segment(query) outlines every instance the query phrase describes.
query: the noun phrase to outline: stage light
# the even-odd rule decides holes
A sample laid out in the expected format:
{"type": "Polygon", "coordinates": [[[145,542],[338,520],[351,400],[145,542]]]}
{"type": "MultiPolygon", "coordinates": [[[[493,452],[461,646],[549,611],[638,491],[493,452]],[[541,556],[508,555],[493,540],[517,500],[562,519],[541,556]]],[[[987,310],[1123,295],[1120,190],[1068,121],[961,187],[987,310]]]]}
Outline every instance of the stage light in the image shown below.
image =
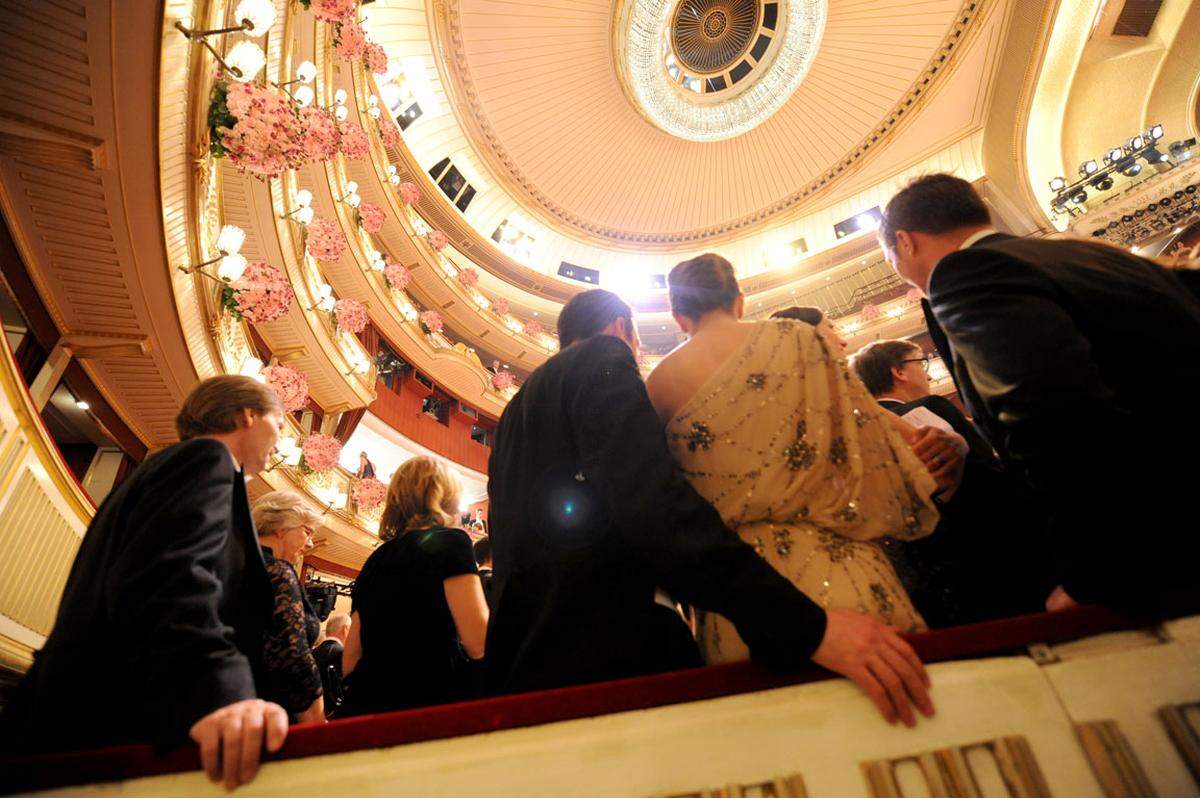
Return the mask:
{"type": "Polygon", "coordinates": [[[1123,148],[1117,147],[1109,150],[1104,157],[1104,161],[1106,165],[1118,162],[1123,158],[1125,153],[1123,148]]]}
{"type": "Polygon", "coordinates": [[[1177,162],[1181,162],[1192,157],[1192,149],[1196,144],[1196,138],[1191,138],[1186,140],[1177,141],[1171,144],[1168,149],[1170,156],[1177,162]]]}
{"type": "Polygon", "coordinates": [[[1051,190],[1057,192],[1062,190],[1066,187],[1067,183],[1064,177],[1059,176],[1054,178],[1048,183],[1051,190]]]}
{"type": "Polygon", "coordinates": [[[1106,174],[1092,179],[1089,184],[1100,191],[1107,191],[1113,187],[1113,182],[1112,177],[1106,174]]]}
{"type": "Polygon", "coordinates": [[[1122,174],[1128,177],[1133,177],[1137,175],[1141,172],[1142,168],[1141,164],[1137,163],[1132,163],[1125,166],[1120,170],[1122,174]]]}
{"type": "Polygon", "coordinates": [[[1155,124],[1150,129],[1148,133],[1149,138],[1153,141],[1156,141],[1162,138],[1164,134],[1164,127],[1160,124],[1155,124]]]}
{"type": "Polygon", "coordinates": [[[1130,139],[1127,144],[1130,150],[1136,151],[1141,149],[1145,144],[1144,138],[1140,135],[1138,135],[1130,139]]]}
{"type": "Polygon", "coordinates": [[[1089,176],[1095,173],[1099,169],[1097,162],[1094,160],[1089,160],[1080,164],[1079,169],[1080,176],[1089,176]]]}
{"type": "Polygon", "coordinates": [[[90,405],[86,401],[82,400],[76,400],[76,407],[81,410],[86,411],[90,409],[90,405]]]}
{"type": "Polygon", "coordinates": [[[1151,146],[1143,155],[1148,163],[1162,163],[1168,161],[1168,156],[1151,146]]]}
{"type": "Polygon", "coordinates": [[[1070,195],[1069,200],[1075,204],[1083,204],[1087,199],[1087,194],[1084,190],[1080,189],[1070,195]]]}

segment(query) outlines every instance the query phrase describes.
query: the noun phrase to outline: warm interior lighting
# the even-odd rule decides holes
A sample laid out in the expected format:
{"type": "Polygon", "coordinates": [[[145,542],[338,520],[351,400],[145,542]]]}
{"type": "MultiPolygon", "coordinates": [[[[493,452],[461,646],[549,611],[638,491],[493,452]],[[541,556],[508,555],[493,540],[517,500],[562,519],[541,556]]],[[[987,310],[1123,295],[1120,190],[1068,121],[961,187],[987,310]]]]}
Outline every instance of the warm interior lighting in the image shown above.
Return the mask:
{"type": "Polygon", "coordinates": [[[236,80],[243,82],[248,82],[253,80],[266,63],[266,57],[262,49],[255,43],[247,40],[243,40],[232,47],[225,60],[236,80]]]}
{"type": "Polygon", "coordinates": [[[404,76],[405,85],[421,108],[424,115],[436,115],[441,113],[441,105],[429,76],[425,56],[413,56],[401,60],[401,70],[404,76]]]}

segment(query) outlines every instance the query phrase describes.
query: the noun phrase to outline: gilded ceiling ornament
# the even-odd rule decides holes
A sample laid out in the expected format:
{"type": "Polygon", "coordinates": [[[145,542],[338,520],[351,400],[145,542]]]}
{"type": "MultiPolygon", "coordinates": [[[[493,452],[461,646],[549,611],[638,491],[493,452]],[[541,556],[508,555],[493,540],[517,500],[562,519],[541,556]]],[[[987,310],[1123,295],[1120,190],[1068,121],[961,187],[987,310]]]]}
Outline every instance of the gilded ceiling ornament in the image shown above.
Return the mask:
{"type": "Polygon", "coordinates": [[[619,11],[614,51],[617,69],[627,96],[643,116],[667,133],[693,141],[716,141],[744,134],[775,114],[799,87],[819,49],[826,18],[826,0],[625,0],[619,11]]]}

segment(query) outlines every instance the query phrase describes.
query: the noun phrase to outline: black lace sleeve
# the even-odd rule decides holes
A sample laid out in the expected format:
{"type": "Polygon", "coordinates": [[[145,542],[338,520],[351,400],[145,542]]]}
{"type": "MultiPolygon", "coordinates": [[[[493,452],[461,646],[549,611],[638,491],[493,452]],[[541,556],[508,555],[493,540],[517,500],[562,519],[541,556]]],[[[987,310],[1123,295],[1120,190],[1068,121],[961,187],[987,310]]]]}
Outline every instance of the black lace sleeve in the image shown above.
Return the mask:
{"type": "Polygon", "coordinates": [[[269,696],[291,713],[296,714],[308,709],[322,692],[320,676],[307,638],[306,617],[299,581],[292,566],[286,562],[275,559],[268,562],[267,567],[274,589],[275,602],[272,618],[264,638],[264,659],[270,682],[269,696]]]}

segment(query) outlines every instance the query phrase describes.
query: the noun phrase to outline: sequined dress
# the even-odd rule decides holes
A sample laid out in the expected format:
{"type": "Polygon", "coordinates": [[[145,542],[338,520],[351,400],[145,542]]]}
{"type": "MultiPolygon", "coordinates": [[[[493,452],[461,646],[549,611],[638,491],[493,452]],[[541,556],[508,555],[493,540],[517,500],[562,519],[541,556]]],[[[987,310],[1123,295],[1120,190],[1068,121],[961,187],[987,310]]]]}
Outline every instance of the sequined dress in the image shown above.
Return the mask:
{"type": "MultiPolygon", "coordinates": [[[[842,358],[833,356],[811,326],[795,321],[759,321],[743,347],[720,367],[669,421],[666,431],[669,447],[692,485],[715,506],[726,522],[768,562],[823,607],[859,609],[903,630],[925,628],[877,541],[887,535],[909,540],[928,535],[939,518],[930,497],[936,485],[842,358]]],[[[746,660],[749,652],[729,621],[710,612],[703,618],[699,635],[707,662],[746,660]]]]}

